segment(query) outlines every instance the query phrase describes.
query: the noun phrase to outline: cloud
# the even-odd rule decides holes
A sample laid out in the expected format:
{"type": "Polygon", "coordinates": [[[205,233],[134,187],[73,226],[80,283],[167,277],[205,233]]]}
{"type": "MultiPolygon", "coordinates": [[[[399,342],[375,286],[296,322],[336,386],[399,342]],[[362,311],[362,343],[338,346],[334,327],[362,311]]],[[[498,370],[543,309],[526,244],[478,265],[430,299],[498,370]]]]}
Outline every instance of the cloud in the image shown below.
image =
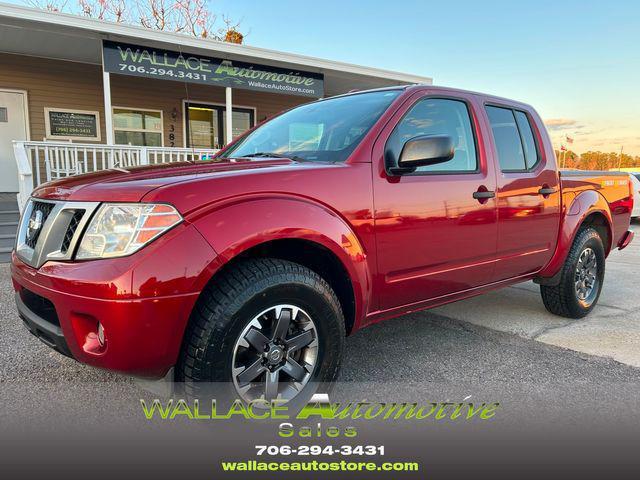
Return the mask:
{"type": "Polygon", "coordinates": [[[551,130],[562,130],[571,128],[575,129],[576,128],[582,128],[582,125],[576,125],[577,121],[572,119],[560,118],[554,119],[548,119],[544,121],[545,125],[551,130]]]}
{"type": "Polygon", "coordinates": [[[573,134],[576,136],[593,136],[597,134],[599,134],[605,131],[607,129],[593,129],[577,131],[573,134]]]}
{"type": "Polygon", "coordinates": [[[617,146],[632,146],[634,147],[640,145],[640,137],[636,136],[626,136],[622,137],[616,137],[596,138],[590,143],[595,146],[601,146],[605,145],[614,147],[617,146]]]}

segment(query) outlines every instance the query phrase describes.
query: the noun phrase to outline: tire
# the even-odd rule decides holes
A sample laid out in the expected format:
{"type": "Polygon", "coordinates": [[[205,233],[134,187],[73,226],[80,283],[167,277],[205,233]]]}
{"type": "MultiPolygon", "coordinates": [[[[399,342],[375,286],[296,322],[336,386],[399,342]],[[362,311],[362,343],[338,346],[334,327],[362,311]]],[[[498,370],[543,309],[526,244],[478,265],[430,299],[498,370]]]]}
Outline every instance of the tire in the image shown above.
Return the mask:
{"type": "Polygon", "coordinates": [[[265,399],[282,398],[294,404],[305,402],[317,391],[327,391],[338,375],[345,342],[345,323],[339,301],[328,283],[316,273],[301,265],[284,260],[264,258],[245,260],[215,278],[203,292],[195,307],[185,334],[176,372],[176,380],[184,383],[185,394],[190,398],[198,398],[210,394],[224,402],[240,398],[247,402],[259,398],[261,388],[265,399]],[[302,338],[299,345],[314,337],[306,346],[297,348],[293,341],[294,337],[302,338]],[[280,393],[273,397],[273,378],[280,381],[277,386],[280,393]],[[248,377],[259,371],[257,377],[247,385],[248,377]],[[285,333],[277,324],[290,325],[285,333]],[[298,366],[293,368],[294,363],[305,367],[303,373],[298,366]],[[238,373],[245,371],[245,377],[238,373]]]}
{"type": "Polygon", "coordinates": [[[603,286],[605,270],[605,252],[602,240],[597,231],[589,226],[580,230],[575,239],[562,269],[559,284],[554,286],[541,285],[540,290],[544,305],[549,312],[561,316],[574,319],[579,319],[590,313],[597,303],[603,286]],[[592,274],[589,273],[583,284],[584,273],[583,266],[588,264],[588,258],[595,258],[596,262],[593,282],[588,281],[592,274]],[[579,263],[583,274],[582,278],[578,271],[579,263]],[[589,283],[593,283],[593,287],[589,289],[589,283]],[[588,290],[589,294],[585,295],[588,290]]]}

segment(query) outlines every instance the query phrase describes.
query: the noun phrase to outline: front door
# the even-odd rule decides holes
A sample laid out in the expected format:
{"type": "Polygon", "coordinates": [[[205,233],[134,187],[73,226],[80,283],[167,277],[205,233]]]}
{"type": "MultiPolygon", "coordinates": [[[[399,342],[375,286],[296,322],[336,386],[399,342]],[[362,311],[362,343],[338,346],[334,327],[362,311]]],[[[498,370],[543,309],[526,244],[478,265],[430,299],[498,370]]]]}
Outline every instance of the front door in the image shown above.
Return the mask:
{"type": "Polygon", "coordinates": [[[395,127],[390,121],[391,134],[383,132],[374,149],[374,159],[390,154],[398,155],[406,141],[420,135],[446,135],[452,138],[455,146],[455,156],[447,162],[418,168],[414,173],[400,176],[390,175],[381,167],[374,182],[375,224],[376,232],[381,310],[419,302],[470,289],[488,283],[492,277],[496,252],[497,228],[495,199],[490,197],[496,188],[495,169],[487,160],[473,97],[445,98],[424,96],[415,100],[402,116],[395,127]]]}
{"type": "Polygon", "coordinates": [[[14,156],[12,140],[27,140],[27,128],[25,112],[26,102],[25,93],[6,91],[0,90],[0,192],[18,192],[18,175],[16,161],[14,156]]]}

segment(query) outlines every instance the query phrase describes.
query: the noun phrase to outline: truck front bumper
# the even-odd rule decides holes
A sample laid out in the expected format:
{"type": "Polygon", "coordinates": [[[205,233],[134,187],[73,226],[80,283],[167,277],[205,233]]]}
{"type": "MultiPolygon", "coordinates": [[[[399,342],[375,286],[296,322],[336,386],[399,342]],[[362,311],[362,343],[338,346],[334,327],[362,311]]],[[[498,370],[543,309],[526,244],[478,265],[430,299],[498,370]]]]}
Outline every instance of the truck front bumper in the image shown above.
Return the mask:
{"type": "MultiPolygon", "coordinates": [[[[73,358],[63,333],[59,325],[58,320],[51,317],[42,312],[42,316],[31,309],[37,310],[37,305],[32,304],[30,309],[22,298],[23,295],[28,296],[33,299],[33,295],[25,289],[19,288],[20,291],[15,293],[15,299],[18,312],[20,317],[29,331],[47,345],[66,356],[73,358]]],[[[42,301],[37,303],[43,303],[42,301]]]]}
{"type": "Polygon", "coordinates": [[[61,353],[89,365],[146,378],[161,378],[177,363],[186,325],[207,276],[206,267],[215,257],[213,250],[192,226],[160,239],[148,249],[130,257],[82,262],[49,262],[37,269],[25,264],[14,252],[11,269],[17,309],[27,328],[43,342],[61,353]],[[98,332],[100,326],[104,335],[102,342],[98,332]]]}

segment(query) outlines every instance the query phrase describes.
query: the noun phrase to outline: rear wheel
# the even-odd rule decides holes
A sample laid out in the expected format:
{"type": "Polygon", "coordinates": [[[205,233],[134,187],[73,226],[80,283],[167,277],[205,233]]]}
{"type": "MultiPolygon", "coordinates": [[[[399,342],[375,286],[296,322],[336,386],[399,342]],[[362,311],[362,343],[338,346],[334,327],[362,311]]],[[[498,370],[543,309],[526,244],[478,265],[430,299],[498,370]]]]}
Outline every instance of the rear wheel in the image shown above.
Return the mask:
{"type": "Polygon", "coordinates": [[[344,345],[345,333],[344,320],[338,299],[326,281],[312,271],[296,263],[274,259],[252,259],[241,262],[215,279],[203,293],[192,315],[184,340],[176,375],[177,381],[183,381],[187,396],[195,398],[208,394],[225,399],[239,398],[247,402],[258,399],[303,402],[318,390],[326,390],[337,375],[344,345]]]}
{"type": "Polygon", "coordinates": [[[601,237],[595,229],[588,227],[579,231],[576,237],[563,267],[558,285],[552,286],[540,285],[541,293],[544,304],[548,311],[557,315],[575,319],[585,317],[595,306],[599,298],[603,285],[605,269],[605,252],[601,237]]]}

